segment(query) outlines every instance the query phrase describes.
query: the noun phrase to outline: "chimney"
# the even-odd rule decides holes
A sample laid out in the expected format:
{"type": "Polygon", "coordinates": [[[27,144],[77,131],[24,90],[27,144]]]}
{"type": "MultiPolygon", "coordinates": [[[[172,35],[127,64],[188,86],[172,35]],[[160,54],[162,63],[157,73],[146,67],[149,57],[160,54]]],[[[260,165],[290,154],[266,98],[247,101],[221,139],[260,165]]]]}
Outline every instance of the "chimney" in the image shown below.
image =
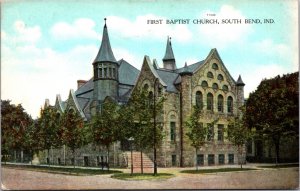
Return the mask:
{"type": "Polygon", "coordinates": [[[85,80],[77,80],[77,89],[78,89],[83,85],[88,82],[85,80]]]}

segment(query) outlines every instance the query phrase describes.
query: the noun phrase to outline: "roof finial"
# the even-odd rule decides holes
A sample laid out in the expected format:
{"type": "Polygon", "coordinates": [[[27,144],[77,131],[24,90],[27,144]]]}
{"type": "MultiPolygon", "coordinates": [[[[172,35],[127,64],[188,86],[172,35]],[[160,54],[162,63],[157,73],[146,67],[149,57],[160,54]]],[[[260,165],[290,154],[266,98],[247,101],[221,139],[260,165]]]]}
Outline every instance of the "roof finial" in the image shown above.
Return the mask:
{"type": "Polygon", "coordinates": [[[185,62],[185,66],[183,67],[187,67],[187,62],[185,62]]]}
{"type": "Polygon", "coordinates": [[[104,18],[105,23],[104,27],[106,27],[106,22],[107,18],[104,18]]]}

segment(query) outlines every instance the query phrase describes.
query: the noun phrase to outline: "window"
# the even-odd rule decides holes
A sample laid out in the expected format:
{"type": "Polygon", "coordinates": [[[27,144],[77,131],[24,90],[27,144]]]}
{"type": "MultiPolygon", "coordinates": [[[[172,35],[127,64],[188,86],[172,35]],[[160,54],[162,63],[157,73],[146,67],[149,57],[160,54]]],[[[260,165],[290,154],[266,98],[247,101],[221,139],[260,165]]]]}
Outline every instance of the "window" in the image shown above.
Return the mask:
{"type": "Polygon", "coordinates": [[[234,164],[234,154],[229,154],[228,157],[228,164],[234,164]]]}
{"type": "Polygon", "coordinates": [[[213,76],[212,72],[208,72],[207,75],[208,78],[213,78],[213,76]]]}
{"type": "Polygon", "coordinates": [[[46,158],[47,162],[45,163],[50,164],[50,161],[48,157],[46,158]]]}
{"type": "Polygon", "coordinates": [[[222,124],[218,124],[218,141],[223,141],[224,139],[224,125],[222,124]]]}
{"type": "Polygon", "coordinates": [[[100,68],[99,71],[99,76],[98,74],[99,78],[102,78],[102,68],[100,68]]]}
{"type": "Polygon", "coordinates": [[[212,88],[214,89],[218,89],[218,84],[214,83],[213,84],[212,88]]]}
{"type": "Polygon", "coordinates": [[[84,166],[89,166],[89,161],[88,156],[84,156],[84,166]]]}
{"type": "Polygon", "coordinates": [[[204,155],[202,154],[198,154],[197,157],[197,165],[202,165],[203,167],[204,163],[204,155]]]}
{"type": "Polygon", "coordinates": [[[222,95],[218,95],[218,112],[223,112],[223,96],[222,95]]]}
{"type": "Polygon", "coordinates": [[[104,68],[104,76],[102,77],[106,78],[107,76],[107,68],[104,68]]]}
{"type": "Polygon", "coordinates": [[[176,166],[176,155],[172,155],[172,166],[176,166]]]}
{"type": "Polygon", "coordinates": [[[112,77],[115,78],[116,78],[115,69],[116,68],[112,68],[112,77]]]}
{"type": "Polygon", "coordinates": [[[96,166],[100,166],[100,160],[98,155],[97,157],[97,162],[96,166]]]}
{"type": "Polygon", "coordinates": [[[209,123],[207,125],[208,128],[207,141],[212,141],[214,138],[214,128],[213,124],[209,123]]]}
{"type": "Polygon", "coordinates": [[[233,99],[230,95],[227,100],[227,109],[228,113],[232,113],[233,111],[233,99]]]}
{"type": "Polygon", "coordinates": [[[202,81],[201,86],[204,87],[208,87],[208,83],[206,81],[202,81]]]}
{"type": "Polygon", "coordinates": [[[149,85],[147,84],[145,84],[143,88],[145,91],[148,91],[149,85]]]}
{"type": "Polygon", "coordinates": [[[213,95],[210,93],[208,93],[207,96],[207,110],[209,110],[213,111],[213,95]]]}
{"type": "Polygon", "coordinates": [[[228,86],[227,85],[223,85],[223,89],[222,87],[223,91],[228,91],[228,86]]]}
{"type": "Polygon", "coordinates": [[[222,75],[220,73],[217,78],[219,79],[217,80],[223,81],[224,79],[222,75]]]}
{"type": "Polygon", "coordinates": [[[158,89],[158,96],[161,96],[162,94],[162,87],[159,86],[158,89]]]}
{"type": "Polygon", "coordinates": [[[74,158],[71,158],[71,165],[74,165],[75,162],[74,158]]]}
{"type": "Polygon", "coordinates": [[[213,63],[212,66],[213,69],[218,70],[218,65],[215,63],[213,63]]]}
{"type": "Polygon", "coordinates": [[[62,159],[58,158],[58,165],[61,165],[61,160],[62,159]]]}
{"type": "Polygon", "coordinates": [[[175,141],[176,139],[176,123],[174,122],[170,122],[170,139],[171,141],[175,141]]]}
{"type": "Polygon", "coordinates": [[[218,159],[219,159],[219,163],[220,165],[225,164],[224,159],[224,154],[219,154],[218,159]]]}
{"type": "Polygon", "coordinates": [[[214,155],[215,154],[209,154],[208,157],[208,165],[214,165],[215,164],[214,155]]]}
{"type": "Polygon", "coordinates": [[[97,68],[95,66],[94,71],[94,78],[97,79],[98,78],[97,73],[97,68]]]}
{"type": "Polygon", "coordinates": [[[196,106],[200,108],[201,110],[203,106],[203,97],[201,92],[199,91],[197,91],[196,94],[196,106]]]}

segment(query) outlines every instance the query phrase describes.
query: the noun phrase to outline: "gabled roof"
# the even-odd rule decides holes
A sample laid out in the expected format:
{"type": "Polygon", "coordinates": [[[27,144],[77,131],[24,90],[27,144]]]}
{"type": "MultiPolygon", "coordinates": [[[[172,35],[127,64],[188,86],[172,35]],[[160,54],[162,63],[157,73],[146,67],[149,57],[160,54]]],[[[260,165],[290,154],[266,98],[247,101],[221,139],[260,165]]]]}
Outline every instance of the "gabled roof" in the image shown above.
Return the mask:
{"type": "Polygon", "coordinates": [[[185,70],[189,72],[194,72],[198,67],[204,63],[204,60],[200,61],[190,65],[187,65],[187,66],[186,70],[185,67],[180,68],[175,71],[178,73],[180,73],[184,71],[185,70]]]}
{"type": "Polygon", "coordinates": [[[165,55],[163,59],[163,61],[168,60],[175,60],[174,54],[172,48],[171,42],[170,39],[172,38],[168,37],[167,42],[165,55]]]}
{"type": "Polygon", "coordinates": [[[92,78],[80,87],[75,91],[76,96],[80,96],[91,91],[93,91],[94,86],[93,77],[92,78]]]}
{"type": "MultiPolygon", "coordinates": [[[[103,30],[103,34],[102,39],[101,46],[97,55],[94,61],[94,63],[97,62],[107,62],[105,61],[112,62],[116,62],[116,60],[113,53],[110,43],[108,34],[107,29],[106,23],[105,24],[103,30]]],[[[105,18],[105,23],[106,21],[106,19],[105,18]]]]}
{"type": "Polygon", "coordinates": [[[158,75],[159,75],[159,77],[166,85],[167,86],[166,89],[168,92],[177,92],[177,90],[175,86],[174,87],[174,83],[178,75],[177,73],[165,70],[156,70],[158,75]]]}
{"type": "Polygon", "coordinates": [[[122,59],[118,61],[119,65],[119,83],[123,84],[132,85],[132,86],[136,84],[135,83],[140,72],[139,70],[134,67],[126,61],[122,59]]]}

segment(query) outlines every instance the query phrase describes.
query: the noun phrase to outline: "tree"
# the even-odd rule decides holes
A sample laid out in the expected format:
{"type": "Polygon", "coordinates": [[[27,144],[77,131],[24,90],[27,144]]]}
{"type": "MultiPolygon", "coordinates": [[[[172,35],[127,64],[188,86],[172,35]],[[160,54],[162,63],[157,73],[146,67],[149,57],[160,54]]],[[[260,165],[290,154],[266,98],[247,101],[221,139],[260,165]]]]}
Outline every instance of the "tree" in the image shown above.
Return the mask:
{"type": "Polygon", "coordinates": [[[236,117],[233,119],[231,119],[228,125],[227,132],[227,138],[231,143],[237,147],[238,153],[239,154],[241,169],[242,167],[243,161],[241,160],[243,156],[243,151],[245,147],[246,142],[251,138],[251,133],[250,131],[244,123],[242,116],[238,116],[240,117],[236,117]]]}
{"type": "Polygon", "coordinates": [[[46,149],[48,152],[49,164],[50,166],[50,161],[49,152],[52,147],[57,148],[61,146],[62,145],[62,141],[61,137],[62,135],[61,120],[61,115],[57,109],[51,106],[47,107],[45,107],[41,112],[41,116],[39,122],[40,127],[41,127],[40,131],[41,141],[43,145],[43,149],[46,149]]]}
{"type": "MultiPolygon", "coordinates": [[[[1,100],[1,149],[2,155],[7,156],[8,156],[11,150],[17,151],[18,150],[22,152],[25,148],[25,139],[24,135],[27,128],[28,127],[32,124],[32,119],[24,110],[24,109],[21,104],[18,105],[10,104],[10,100],[1,100]]],[[[4,160],[7,161],[6,157],[4,160]]]]}
{"type": "Polygon", "coordinates": [[[132,94],[127,107],[133,117],[133,123],[129,130],[130,134],[130,137],[133,137],[135,146],[140,151],[141,155],[141,173],[143,173],[143,152],[144,150],[152,147],[156,144],[155,147],[159,146],[163,137],[162,127],[160,123],[157,124],[155,128],[156,134],[155,138],[156,142],[154,144],[154,121],[153,117],[154,117],[153,113],[159,114],[162,112],[162,108],[165,97],[161,96],[156,100],[155,105],[155,113],[154,110],[154,99],[153,95],[149,91],[145,89],[141,89],[137,88],[132,94]]]}
{"type": "MultiPolygon", "coordinates": [[[[203,123],[199,122],[199,120],[201,116],[201,108],[197,106],[194,106],[193,109],[192,113],[188,119],[185,123],[186,127],[188,128],[188,132],[186,134],[191,141],[191,147],[192,145],[195,149],[196,157],[195,156],[196,166],[196,170],[198,170],[197,155],[197,151],[206,143],[206,139],[208,132],[207,128],[203,126],[203,123]]],[[[211,123],[211,125],[214,125],[218,120],[218,118],[211,123]]]]}
{"type": "Polygon", "coordinates": [[[82,117],[77,112],[72,109],[70,109],[64,112],[62,119],[62,125],[61,123],[63,130],[62,135],[62,139],[63,143],[71,149],[73,157],[73,163],[75,169],[75,150],[79,148],[84,145],[84,133],[83,135],[84,127],[84,122],[82,117]]]}
{"type": "Polygon", "coordinates": [[[96,114],[93,118],[91,123],[93,135],[93,140],[95,144],[100,146],[103,145],[106,147],[107,151],[107,157],[108,171],[109,169],[109,148],[112,143],[118,139],[118,116],[117,109],[118,109],[117,105],[114,101],[110,99],[106,99],[104,103],[102,105],[101,111],[96,114]]]}
{"type": "Polygon", "coordinates": [[[246,112],[245,121],[248,127],[255,127],[258,136],[262,140],[267,140],[266,143],[269,142],[275,146],[276,158],[276,165],[279,161],[279,147],[283,138],[294,140],[299,138],[299,96],[298,81],[299,73],[298,72],[290,74],[281,76],[270,79],[266,79],[262,81],[255,91],[250,94],[246,104],[246,112]]]}

